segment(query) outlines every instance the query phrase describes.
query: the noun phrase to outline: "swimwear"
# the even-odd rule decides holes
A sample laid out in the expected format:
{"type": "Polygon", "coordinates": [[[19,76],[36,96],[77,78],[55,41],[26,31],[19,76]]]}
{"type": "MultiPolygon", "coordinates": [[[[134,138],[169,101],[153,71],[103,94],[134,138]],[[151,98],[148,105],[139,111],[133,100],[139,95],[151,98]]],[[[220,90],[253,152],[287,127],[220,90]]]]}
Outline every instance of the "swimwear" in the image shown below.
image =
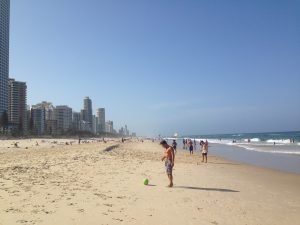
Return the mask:
{"type": "Polygon", "coordinates": [[[172,171],[173,167],[172,166],[172,162],[170,160],[166,160],[165,162],[165,166],[167,175],[172,175],[172,171]]]}
{"type": "Polygon", "coordinates": [[[191,151],[193,151],[193,146],[191,145],[189,149],[191,151]]]}

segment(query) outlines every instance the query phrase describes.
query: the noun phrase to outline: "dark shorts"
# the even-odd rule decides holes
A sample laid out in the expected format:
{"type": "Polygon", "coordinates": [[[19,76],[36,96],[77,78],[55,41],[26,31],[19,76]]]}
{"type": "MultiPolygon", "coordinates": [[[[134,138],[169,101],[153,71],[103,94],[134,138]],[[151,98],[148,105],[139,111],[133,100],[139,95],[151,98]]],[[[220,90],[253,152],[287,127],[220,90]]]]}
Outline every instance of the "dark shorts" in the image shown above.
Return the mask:
{"type": "Polygon", "coordinates": [[[192,151],[193,151],[193,146],[190,146],[189,150],[192,151]]]}
{"type": "Polygon", "coordinates": [[[203,156],[207,156],[207,153],[202,153],[203,156]]]}
{"type": "Polygon", "coordinates": [[[167,175],[172,175],[172,171],[173,169],[172,164],[170,160],[166,160],[165,163],[165,167],[167,175]]]}

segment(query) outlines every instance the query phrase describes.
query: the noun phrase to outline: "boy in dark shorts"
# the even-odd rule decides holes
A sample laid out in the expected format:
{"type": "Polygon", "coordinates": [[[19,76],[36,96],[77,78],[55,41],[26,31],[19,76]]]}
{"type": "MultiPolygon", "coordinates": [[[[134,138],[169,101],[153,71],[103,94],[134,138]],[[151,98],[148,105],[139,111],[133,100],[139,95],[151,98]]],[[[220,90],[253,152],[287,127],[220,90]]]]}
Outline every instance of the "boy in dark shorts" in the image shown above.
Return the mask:
{"type": "Polygon", "coordinates": [[[172,172],[174,165],[175,156],[173,147],[169,146],[165,140],[164,140],[160,142],[160,145],[165,149],[164,152],[164,156],[160,159],[163,161],[165,161],[165,165],[166,171],[169,181],[169,185],[166,187],[173,187],[173,176],[172,172]]]}

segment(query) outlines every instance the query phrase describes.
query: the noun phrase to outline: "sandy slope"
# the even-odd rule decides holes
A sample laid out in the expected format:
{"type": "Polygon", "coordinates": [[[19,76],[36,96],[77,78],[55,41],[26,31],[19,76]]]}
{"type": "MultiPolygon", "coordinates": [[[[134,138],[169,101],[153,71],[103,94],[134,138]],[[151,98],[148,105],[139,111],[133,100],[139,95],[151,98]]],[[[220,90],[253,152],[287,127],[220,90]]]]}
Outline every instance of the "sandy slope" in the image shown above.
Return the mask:
{"type": "Polygon", "coordinates": [[[176,186],[172,189],[166,188],[167,181],[162,162],[158,161],[163,151],[157,143],[145,142],[128,142],[124,144],[116,141],[111,141],[107,143],[89,143],[78,145],[75,140],[59,140],[55,144],[52,140],[38,141],[40,146],[36,146],[36,140],[23,140],[18,143],[19,148],[13,148],[12,141],[1,141],[0,154],[0,225],[21,224],[65,225],[72,224],[88,225],[101,224],[212,224],[245,224],[249,225],[256,224],[272,225],[297,224],[300,220],[300,176],[226,161],[216,157],[210,157],[208,165],[200,163],[199,155],[190,156],[182,152],[177,154],[174,176],[176,186]],[[150,186],[144,186],[142,182],[145,177],[150,178],[150,186]],[[72,145],[65,145],[65,142],[75,141],[72,145]],[[109,149],[110,145],[116,148],[109,149]]]}

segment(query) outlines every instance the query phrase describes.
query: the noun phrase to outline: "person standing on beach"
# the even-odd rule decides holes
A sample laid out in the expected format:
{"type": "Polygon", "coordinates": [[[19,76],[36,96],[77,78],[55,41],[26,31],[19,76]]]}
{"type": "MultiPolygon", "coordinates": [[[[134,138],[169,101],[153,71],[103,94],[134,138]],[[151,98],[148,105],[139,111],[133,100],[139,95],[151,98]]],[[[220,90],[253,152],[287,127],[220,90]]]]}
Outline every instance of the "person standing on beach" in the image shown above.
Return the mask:
{"type": "Polygon", "coordinates": [[[175,155],[176,154],[177,148],[177,144],[176,140],[173,140],[172,146],[174,150],[175,155]]]}
{"type": "Polygon", "coordinates": [[[183,139],[183,149],[185,149],[185,144],[186,146],[185,142],[185,139],[183,139]]]}
{"type": "Polygon", "coordinates": [[[194,154],[193,153],[193,144],[192,140],[189,140],[189,144],[188,142],[189,146],[189,147],[190,155],[194,154]]]}
{"type": "Polygon", "coordinates": [[[207,162],[208,146],[208,142],[206,139],[206,142],[201,141],[201,145],[200,143],[201,147],[202,157],[202,162],[204,162],[204,159],[206,164],[207,162]]]}
{"type": "Polygon", "coordinates": [[[164,140],[160,142],[160,145],[165,149],[164,152],[164,156],[160,159],[163,161],[165,161],[165,167],[166,171],[169,181],[169,185],[166,187],[173,187],[173,176],[172,171],[174,166],[175,156],[173,147],[169,146],[165,140],[164,140]]]}

